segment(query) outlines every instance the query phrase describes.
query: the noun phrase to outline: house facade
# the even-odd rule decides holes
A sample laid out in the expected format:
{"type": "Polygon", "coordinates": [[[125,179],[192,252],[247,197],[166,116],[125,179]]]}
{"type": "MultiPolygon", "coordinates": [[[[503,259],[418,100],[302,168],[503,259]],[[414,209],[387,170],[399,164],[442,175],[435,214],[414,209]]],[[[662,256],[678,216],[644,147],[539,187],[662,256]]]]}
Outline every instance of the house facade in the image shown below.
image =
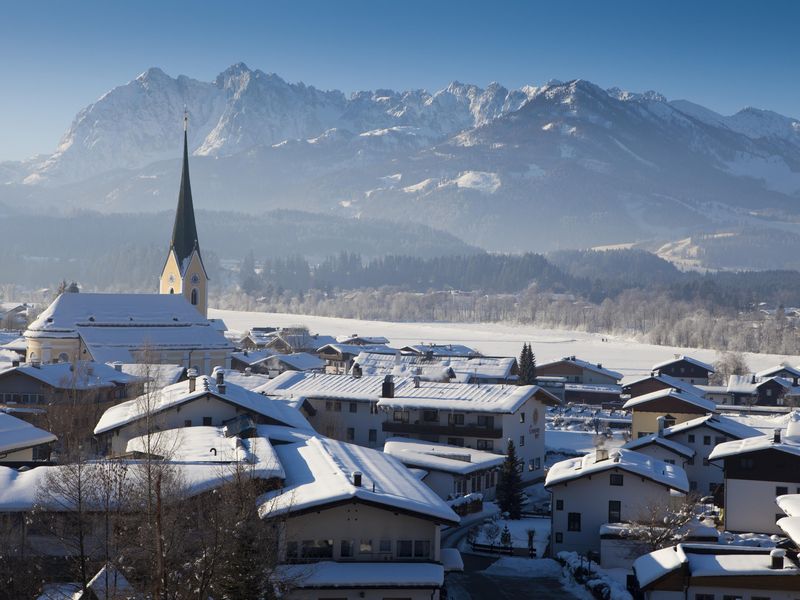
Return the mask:
{"type": "Polygon", "coordinates": [[[604,368],[602,364],[594,364],[579,359],[571,355],[560,360],[537,365],[536,370],[537,376],[552,377],[563,377],[566,384],[594,384],[617,385],[623,377],[621,373],[604,368]]]}
{"type": "Polygon", "coordinates": [[[710,376],[715,372],[714,367],[706,363],[685,355],[675,355],[673,359],[660,362],[652,367],[653,373],[659,375],[666,375],[683,381],[690,384],[708,385],[710,376]]]}
{"type": "Polygon", "coordinates": [[[665,418],[664,426],[670,426],[688,421],[707,414],[717,412],[716,404],[704,398],[668,388],[626,400],[623,408],[632,410],[632,423],[631,434],[634,439],[652,434],[658,430],[660,416],[665,418]]]}

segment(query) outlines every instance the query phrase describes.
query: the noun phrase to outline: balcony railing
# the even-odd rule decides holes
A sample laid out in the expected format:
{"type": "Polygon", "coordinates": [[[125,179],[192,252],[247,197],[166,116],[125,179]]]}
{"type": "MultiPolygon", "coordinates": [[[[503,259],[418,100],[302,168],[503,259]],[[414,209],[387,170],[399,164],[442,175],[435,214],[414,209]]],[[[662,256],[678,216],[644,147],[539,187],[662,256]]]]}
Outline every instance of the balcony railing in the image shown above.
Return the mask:
{"type": "Polygon", "coordinates": [[[498,439],[502,438],[502,429],[480,426],[476,424],[456,425],[446,425],[431,423],[408,423],[392,421],[383,422],[383,431],[389,433],[419,434],[442,435],[457,437],[472,437],[490,439],[498,439]]]}

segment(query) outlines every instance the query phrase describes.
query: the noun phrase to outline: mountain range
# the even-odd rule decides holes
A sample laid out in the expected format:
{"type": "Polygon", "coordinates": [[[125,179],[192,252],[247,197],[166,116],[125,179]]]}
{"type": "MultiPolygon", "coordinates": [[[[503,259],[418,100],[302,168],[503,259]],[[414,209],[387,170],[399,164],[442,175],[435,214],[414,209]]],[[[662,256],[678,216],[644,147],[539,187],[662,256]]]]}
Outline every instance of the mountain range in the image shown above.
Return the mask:
{"type": "Polygon", "coordinates": [[[585,247],[649,239],[672,239],[728,228],[772,228],[795,232],[800,210],[800,121],[753,107],[727,117],[686,100],[669,101],[657,92],[636,93],[603,88],[581,79],[510,90],[495,82],[485,88],[456,82],[437,92],[379,90],[346,94],[287,81],[239,63],[225,70],[212,82],[169,76],[156,67],[112,90],[78,113],[53,154],[0,165],[0,206],[7,213],[68,212],[77,209],[116,213],[170,210],[174,205],[178,184],[183,112],[188,111],[194,197],[198,208],[258,213],[286,208],[345,218],[420,223],[453,234],[471,245],[499,251],[547,250],[585,247]]]}

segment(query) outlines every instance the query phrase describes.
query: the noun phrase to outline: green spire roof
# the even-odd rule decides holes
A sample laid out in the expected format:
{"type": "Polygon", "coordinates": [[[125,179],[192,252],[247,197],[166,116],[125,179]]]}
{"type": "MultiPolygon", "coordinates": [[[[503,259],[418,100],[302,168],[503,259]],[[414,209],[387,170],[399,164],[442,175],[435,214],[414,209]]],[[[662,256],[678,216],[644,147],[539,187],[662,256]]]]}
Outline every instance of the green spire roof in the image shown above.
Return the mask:
{"type": "Polygon", "coordinates": [[[186,129],[186,118],[185,116],[184,131],[184,143],[182,172],[178,202],[171,243],[171,248],[175,251],[179,266],[183,273],[187,260],[195,248],[199,249],[197,232],[190,183],[188,159],[188,141],[186,129]]]}

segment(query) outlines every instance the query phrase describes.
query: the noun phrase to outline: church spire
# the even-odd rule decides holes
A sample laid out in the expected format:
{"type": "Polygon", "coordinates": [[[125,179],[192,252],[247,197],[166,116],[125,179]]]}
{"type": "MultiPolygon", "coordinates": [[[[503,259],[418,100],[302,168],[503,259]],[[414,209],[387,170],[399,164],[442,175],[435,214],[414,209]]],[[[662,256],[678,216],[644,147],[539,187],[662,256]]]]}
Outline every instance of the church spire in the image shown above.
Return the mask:
{"type": "Polygon", "coordinates": [[[177,207],[171,243],[171,247],[175,252],[178,263],[183,271],[186,261],[196,247],[199,251],[198,241],[189,174],[188,153],[188,112],[184,109],[184,141],[182,173],[177,207]]]}

